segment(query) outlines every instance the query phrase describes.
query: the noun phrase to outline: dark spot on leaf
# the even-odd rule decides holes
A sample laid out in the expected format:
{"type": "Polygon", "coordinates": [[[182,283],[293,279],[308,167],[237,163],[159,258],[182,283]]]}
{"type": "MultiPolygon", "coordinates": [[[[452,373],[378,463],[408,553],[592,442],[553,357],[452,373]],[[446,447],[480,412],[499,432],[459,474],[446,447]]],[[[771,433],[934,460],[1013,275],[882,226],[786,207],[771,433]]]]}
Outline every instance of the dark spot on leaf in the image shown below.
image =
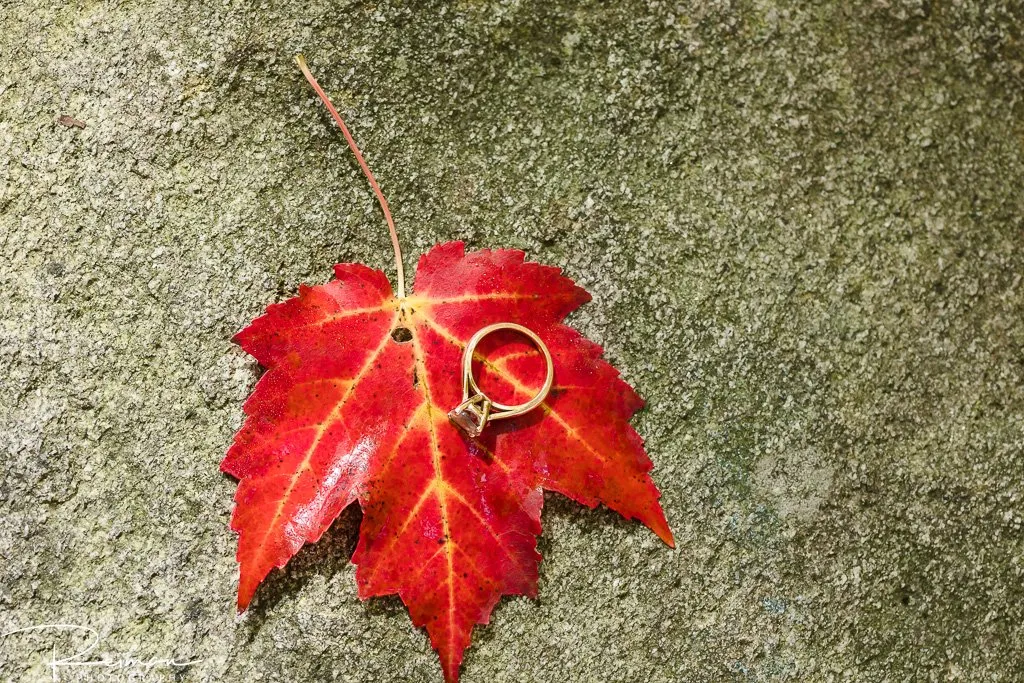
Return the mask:
{"type": "Polygon", "coordinates": [[[392,332],[391,336],[394,341],[398,343],[406,343],[412,340],[412,336],[411,332],[408,328],[402,327],[397,327],[392,332]]]}

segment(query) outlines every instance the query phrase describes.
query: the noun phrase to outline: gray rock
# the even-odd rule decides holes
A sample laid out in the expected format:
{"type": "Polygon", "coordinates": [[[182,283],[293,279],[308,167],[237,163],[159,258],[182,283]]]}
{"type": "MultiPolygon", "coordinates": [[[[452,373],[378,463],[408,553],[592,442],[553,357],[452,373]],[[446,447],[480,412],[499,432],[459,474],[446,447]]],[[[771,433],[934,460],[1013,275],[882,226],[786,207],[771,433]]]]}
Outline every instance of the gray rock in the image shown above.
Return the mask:
{"type": "MultiPolygon", "coordinates": [[[[1023,10],[1018,2],[899,0],[858,3],[736,2],[468,2],[419,8],[389,3],[60,3],[24,0],[0,11],[0,540],[0,632],[55,623],[94,628],[112,665],[58,669],[60,680],[138,680],[150,659],[202,660],[183,669],[153,661],[147,681],[440,681],[437,658],[396,599],[359,602],[349,561],[359,518],[352,511],[266,583],[246,617],[234,615],[235,540],[227,525],[235,484],[217,471],[259,369],[229,338],[268,304],[329,278],[334,261],[360,261],[394,274],[386,230],[358,166],[291,60],[301,49],[349,122],[392,203],[410,271],[419,253],[438,241],[524,248],[532,259],[561,266],[595,296],[573,319],[649,402],[635,423],[645,438],[679,547],[672,552],[640,525],[548,495],[539,600],[504,599],[467,654],[463,681],[1021,680],[1024,645],[1024,286],[1024,91],[1023,10]]],[[[49,680],[52,652],[71,654],[89,634],[51,629],[10,634],[0,639],[0,680],[49,680]]]]}

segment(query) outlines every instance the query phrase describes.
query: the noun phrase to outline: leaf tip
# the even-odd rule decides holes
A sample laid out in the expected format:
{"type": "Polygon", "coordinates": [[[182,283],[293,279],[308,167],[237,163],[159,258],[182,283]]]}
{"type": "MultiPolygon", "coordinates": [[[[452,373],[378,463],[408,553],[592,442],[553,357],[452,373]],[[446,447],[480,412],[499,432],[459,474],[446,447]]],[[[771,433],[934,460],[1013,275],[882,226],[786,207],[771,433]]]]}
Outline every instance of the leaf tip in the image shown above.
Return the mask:
{"type": "Polygon", "coordinates": [[[242,614],[247,610],[263,577],[256,578],[246,571],[243,565],[239,578],[236,606],[237,614],[242,614]]]}
{"type": "Polygon", "coordinates": [[[450,656],[446,658],[442,656],[442,672],[445,683],[458,683],[461,665],[462,656],[450,656]]]}
{"type": "Polygon", "coordinates": [[[676,549],[676,543],[672,532],[663,514],[662,514],[657,524],[649,526],[661,540],[672,549],[676,549]]]}

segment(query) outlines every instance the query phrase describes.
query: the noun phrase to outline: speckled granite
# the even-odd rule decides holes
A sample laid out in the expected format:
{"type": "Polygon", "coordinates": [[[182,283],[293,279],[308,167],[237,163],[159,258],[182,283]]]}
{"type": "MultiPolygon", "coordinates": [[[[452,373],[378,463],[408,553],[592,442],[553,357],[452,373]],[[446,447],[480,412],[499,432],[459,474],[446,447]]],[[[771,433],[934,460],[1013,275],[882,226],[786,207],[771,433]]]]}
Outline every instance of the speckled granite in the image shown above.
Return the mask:
{"type": "MultiPolygon", "coordinates": [[[[434,242],[463,238],[473,247],[518,246],[533,259],[562,267],[595,296],[573,319],[650,402],[635,423],[647,442],[679,548],[672,552],[641,526],[548,495],[539,600],[505,599],[466,655],[464,682],[1021,680],[1024,675],[1024,285],[1024,9],[1019,2],[532,2],[427,4],[27,1],[0,8],[0,632],[56,624],[94,628],[112,665],[56,669],[64,680],[293,681],[441,681],[436,658],[397,600],[358,601],[350,562],[358,521],[355,510],[266,583],[247,617],[233,613],[235,539],[227,527],[235,484],[217,471],[259,369],[229,339],[268,304],[329,277],[334,261],[360,261],[393,273],[388,235],[365,180],[291,59],[302,50],[354,130],[392,203],[409,265],[434,242]],[[84,129],[59,124],[60,114],[82,120],[84,129]]],[[[49,662],[82,648],[87,632],[49,629],[0,638],[0,680],[50,680],[49,662]]]]}

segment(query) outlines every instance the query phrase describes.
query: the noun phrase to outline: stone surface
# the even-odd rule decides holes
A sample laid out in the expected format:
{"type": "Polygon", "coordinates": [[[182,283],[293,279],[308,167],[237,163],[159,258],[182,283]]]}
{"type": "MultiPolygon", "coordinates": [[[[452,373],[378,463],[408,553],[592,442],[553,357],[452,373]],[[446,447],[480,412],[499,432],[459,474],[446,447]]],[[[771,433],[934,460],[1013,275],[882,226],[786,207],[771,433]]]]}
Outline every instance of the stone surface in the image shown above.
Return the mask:
{"type": "MultiPolygon", "coordinates": [[[[0,574],[0,631],[54,624],[93,627],[116,666],[57,670],[61,680],[122,680],[146,672],[135,659],[202,660],[184,669],[154,662],[147,681],[440,681],[436,658],[397,600],[358,601],[350,562],[359,515],[346,512],[327,536],[270,577],[248,615],[234,615],[235,540],[227,526],[235,484],[217,470],[259,370],[229,339],[266,305],[329,277],[334,261],[360,261],[394,273],[385,226],[352,157],[291,60],[301,49],[349,122],[391,200],[410,268],[434,242],[463,238],[473,247],[519,246],[534,259],[563,267],[595,296],[574,319],[650,402],[635,424],[645,436],[679,547],[672,552],[634,523],[548,495],[539,600],[505,599],[466,655],[464,681],[891,680],[1021,680],[1024,645],[1024,247],[1024,8],[1013,1],[687,2],[322,3],[47,2],[27,0],[0,9],[0,574]]],[[[49,680],[52,650],[70,655],[87,633],[51,630],[8,634],[0,640],[0,680],[49,680]]]]}

